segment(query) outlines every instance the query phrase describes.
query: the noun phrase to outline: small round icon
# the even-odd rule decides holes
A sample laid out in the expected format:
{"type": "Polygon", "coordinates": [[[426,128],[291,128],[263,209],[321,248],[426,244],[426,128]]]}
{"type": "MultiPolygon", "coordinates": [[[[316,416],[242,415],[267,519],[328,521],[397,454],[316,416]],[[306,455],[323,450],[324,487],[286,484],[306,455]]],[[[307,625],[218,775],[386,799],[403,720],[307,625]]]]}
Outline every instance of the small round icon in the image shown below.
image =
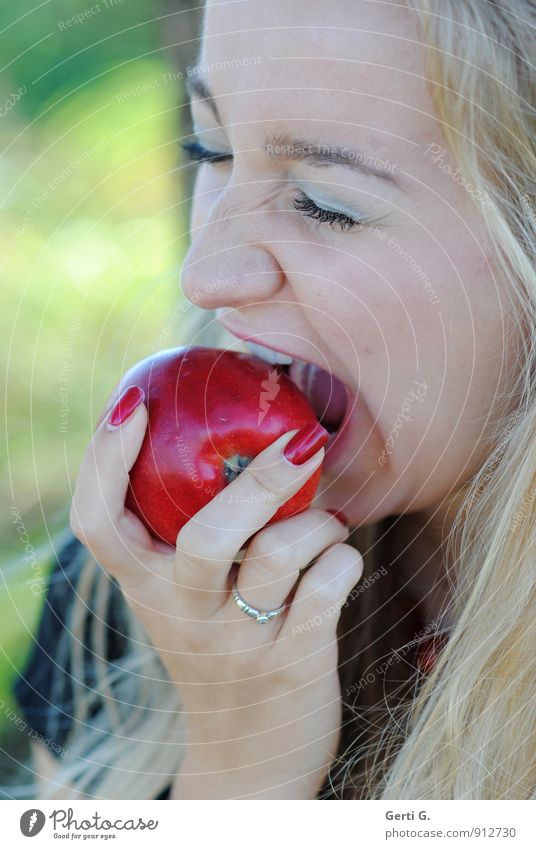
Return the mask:
{"type": "Polygon", "coordinates": [[[29,809],[22,814],[20,820],[20,828],[23,835],[27,837],[32,837],[41,832],[45,824],[46,818],[44,813],[38,809],[29,809]]]}

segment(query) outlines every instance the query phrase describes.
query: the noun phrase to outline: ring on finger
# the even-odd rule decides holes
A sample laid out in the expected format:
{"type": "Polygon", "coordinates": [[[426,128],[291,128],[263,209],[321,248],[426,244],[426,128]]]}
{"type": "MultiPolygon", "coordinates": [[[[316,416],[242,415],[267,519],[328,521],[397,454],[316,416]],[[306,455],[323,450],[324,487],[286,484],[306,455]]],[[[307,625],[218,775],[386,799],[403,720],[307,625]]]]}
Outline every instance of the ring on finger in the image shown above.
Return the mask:
{"type": "Polygon", "coordinates": [[[235,603],[246,615],[255,619],[258,624],[265,624],[274,618],[281,616],[285,610],[287,606],[285,603],[276,609],[270,610],[261,610],[247,603],[240,594],[237,588],[237,583],[235,578],[232,590],[232,596],[235,603]]]}

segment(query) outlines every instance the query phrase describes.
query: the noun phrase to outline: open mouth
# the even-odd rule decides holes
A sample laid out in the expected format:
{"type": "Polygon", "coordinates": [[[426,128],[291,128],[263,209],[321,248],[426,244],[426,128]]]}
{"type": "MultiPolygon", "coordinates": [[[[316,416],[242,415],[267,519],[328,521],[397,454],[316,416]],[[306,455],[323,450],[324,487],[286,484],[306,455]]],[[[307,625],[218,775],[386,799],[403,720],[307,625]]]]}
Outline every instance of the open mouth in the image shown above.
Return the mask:
{"type": "Polygon", "coordinates": [[[247,346],[252,354],[275,365],[289,377],[306,396],[320,423],[330,434],[329,446],[334,440],[346,419],[350,404],[350,393],[345,384],[331,372],[312,363],[294,358],[265,347],[256,343],[246,342],[247,346]]]}

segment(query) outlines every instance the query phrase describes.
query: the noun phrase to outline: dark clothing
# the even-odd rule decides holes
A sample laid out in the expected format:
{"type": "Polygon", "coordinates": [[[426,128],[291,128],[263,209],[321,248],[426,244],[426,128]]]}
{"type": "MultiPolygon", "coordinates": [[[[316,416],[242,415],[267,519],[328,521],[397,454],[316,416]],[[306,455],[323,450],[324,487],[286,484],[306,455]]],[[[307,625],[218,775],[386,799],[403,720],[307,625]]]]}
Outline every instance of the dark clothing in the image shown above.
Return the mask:
{"type": "MultiPolygon", "coordinates": [[[[70,609],[76,597],[78,580],[82,566],[87,557],[87,550],[72,536],[59,552],[50,576],[46,597],[37,633],[27,661],[14,685],[13,691],[28,724],[40,735],[51,754],[59,758],[72,727],[74,712],[72,678],[68,652],[64,658],[58,658],[58,646],[68,627],[70,609]],[[62,675],[56,674],[61,664],[62,675]]],[[[123,655],[126,645],[124,614],[124,604],[119,587],[112,583],[106,620],[108,627],[106,646],[106,660],[112,663],[123,655]]],[[[97,683],[94,679],[92,655],[86,639],[84,643],[84,657],[85,683],[90,686],[97,683]]],[[[88,621],[92,614],[92,599],[88,598],[88,621]]],[[[168,798],[169,790],[157,798],[168,798]]],[[[96,697],[94,712],[100,707],[96,697]]]]}

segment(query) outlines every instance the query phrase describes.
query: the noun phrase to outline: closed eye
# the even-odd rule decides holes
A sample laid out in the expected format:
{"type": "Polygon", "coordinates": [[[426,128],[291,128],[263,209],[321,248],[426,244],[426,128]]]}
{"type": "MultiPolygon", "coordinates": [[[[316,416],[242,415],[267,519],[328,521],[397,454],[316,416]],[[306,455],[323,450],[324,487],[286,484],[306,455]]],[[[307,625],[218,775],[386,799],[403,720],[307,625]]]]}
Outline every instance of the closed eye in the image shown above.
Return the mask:
{"type": "MultiPolygon", "coordinates": [[[[294,209],[300,212],[304,217],[313,219],[321,224],[327,224],[333,229],[338,228],[342,231],[347,231],[357,226],[367,223],[368,219],[364,216],[359,218],[353,218],[344,213],[326,209],[318,205],[309,197],[302,192],[293,201],[294,209]]],[[[233,161],[233,154],[209,150],[196,139],[194,140],[180,143],[181,148],[190,161],[198,163],[208,163],[214,165],[220,163],[233,161]]]]}
{"type": "Polygon", "coordinates": [[[353,218],[345,214],[333,210],[329,210],[319,206],[309,197],[302,192],[293,202],[294,208],[299,211],[306,217],[311,218],[322,224],[329,224],[333,229],[337,227],[344,231],[350,230],[351,228],[365,223],[367,219],[363,217],[359,219],[353,218]]]}
{"type": "Polygon", "coordinates": [[[197,139],[192,141],[181,142],[181,147],[189,160],[200,163],[207,162],[214,164],[224,162],[231,161],[233,158],[232,154],[212,151],[203,146],[197,139]]]}

